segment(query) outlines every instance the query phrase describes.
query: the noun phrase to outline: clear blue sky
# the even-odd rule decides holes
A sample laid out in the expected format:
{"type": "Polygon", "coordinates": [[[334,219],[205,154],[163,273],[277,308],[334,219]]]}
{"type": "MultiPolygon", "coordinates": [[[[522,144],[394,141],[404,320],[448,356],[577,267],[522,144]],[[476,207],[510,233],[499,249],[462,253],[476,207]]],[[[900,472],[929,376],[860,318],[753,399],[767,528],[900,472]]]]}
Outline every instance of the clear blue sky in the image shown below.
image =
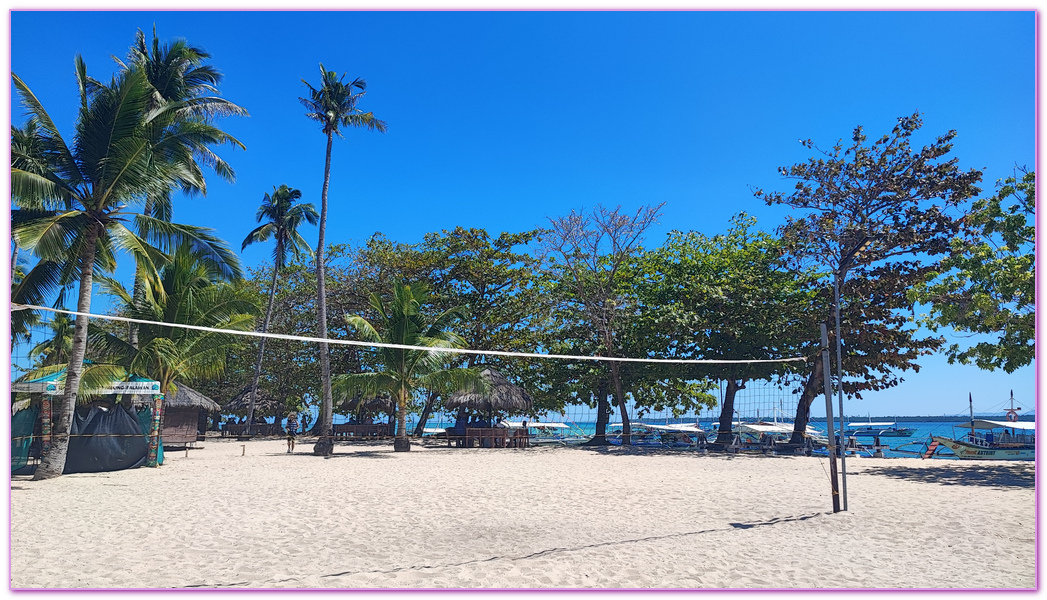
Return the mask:
{"type": "MultiPolygon", "coordinates": [[[[223,127],[246,144],[247,151],[221,149],[238,174],[234,184],[211,177],[207,197],[179,200],[174,219],[211,227],[238,249],[264,193],[285,182],[319,206],[325,139],[297,99],[308,91],[300,80],[319,81],[319,65],[368,80],[368,93],[360,105],[388,123],[388,134],[351,131],[335,143],[331,181],[329,242],[362,241],[378,230],[395,240],[413,244],[427,232],[463,225],[495,232],[528,230],[580,206],[666,203],[661,221],[648,237],[648,246],[658,245],[670,229],[721,232],[735,212],[749,211],[767,231],[779,225],[786,210],[759,205],[749,188],[789,190],[776,169],[811,156],[796,140],[810,138],[827,147],[860,124],[872,135],[889,132],[897,117],[921,110],[925,122],[918,144],[952,129],[959,131],[953,154],[964,168],[983,168],[987,193],[1018,164],[1035,168],[1035,14],[1030,12],[166,12],[11,12],[11,67],[34,91],[69,138],[78,101],[72,60],[80,52],[92,76],[106,80],[115,69],[110,55],[124,57],[138,27],[165,40],[181,37],[209,51],[225,78],[222,95],[248,109],[252,117],[224,120],[223,127]]],[[[1031,366],[1012,375],[989,374],[933,356],[900,386],[847,404],[853,414],[951,414],[965,411],[968,391],[974,394],[976,411],[1004,403],[1010,389],[1031,410],[1035,379],[1031,366]]],[[[267,261],[271,248],[260,246],[242,253],[247,267],[267,261]]],[[[24,119],[16,102],[10,115],[16,125],[24,119]]],[[[315,242],[315,227],[303,233],[315,242]]]]}

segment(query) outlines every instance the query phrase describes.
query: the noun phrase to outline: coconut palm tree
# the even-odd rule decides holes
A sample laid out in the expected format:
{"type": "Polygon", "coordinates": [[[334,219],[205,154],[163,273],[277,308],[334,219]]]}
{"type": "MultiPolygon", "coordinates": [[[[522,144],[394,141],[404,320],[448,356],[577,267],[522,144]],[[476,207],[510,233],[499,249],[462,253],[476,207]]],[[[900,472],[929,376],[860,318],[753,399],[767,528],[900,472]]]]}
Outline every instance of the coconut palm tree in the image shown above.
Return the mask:
{"type": "MultiPolygon", "coordinates": [[[[154,27],[151,44],[148,44],[144,33],[140,28],[125,62],[114,58],[124,71],[138,70],[143,73],[151,90],[148,106],[151,111],[167,107],[178,120],[185,121],[217,143],[227,143],[244,150],[244,145],[213,125],[214,119],[229,116],[248,116],[247,110],[217,95],[222,76],[212,65],[204,64],[211,54],[180,39],[168,44],[160,44],[154,27]]],[[[172,221],[172,187],[167,187],[149,194],[144,201],[143,214],[166,221],[172,221]]],[[[207,144],[193,144],[188,139],[197,163],[209,166],[220,177],[229,182],[236,180],[232,167],[213,152],[207,144]]],[[[135,233],[167,252],[172,249],[163,246],[164,240],[151,235],[148,223],[142,222],[135,233]]],[[[142,275],[136,272],[134,286],[136,302],[142,298],[142,275]]],[[[198,192],[206,193],[206,187],[183,186],[183,191],[191,195],[198,192]]],[[[130,342],[137,345],[137,325],[129,324],[130,342]]],[[[205,183],[201,175],[198,180],[205,183]]]]}
{"type": "Polygon", "coordinates": [[[346,320],[365,341],[406,346],[433,348],[432,350],[378,347],[376,357],[382,368],[376,371],[342,375],[336,378],[335,384],[338,395],[345,400],[355,397],[374,398],[386,393],[394,399],[397,411],[397,429],[394,449],[398,451],[409,451],[410,445],[406,424],[406,414],[416,390],[427,389],[448,393],[462,389],[487,391],[487,385],[477,370],[469,368],[447,368],[447,353],[438,352],[439,348],[461,348],[465,346],[465,339],[448,328],[463,313],[461,308],[451,308],[429,321],[421,311],[428,295],[423,285],[408,285],[397,282],[394,287],[392,302],[387,306],[379,295],[371,294],[370,304],[380,321],[381,331],[361,316],[347,316],[346,320]]]}
{"type": "MultiPolygon", "coordinates": [[[[359,78],[345,84],[345,73],[340,78],[335,71],[327,71],[321,62],[321,83],[317,89],[303,79],[303,83],[310,89],[309,98],[299,98],[307,110],[306,116],[320,123],[327,140],[316,258],[319,337],[326,341],[327,333],[324,253],[333,135],[342,136],[341,127],[354,127],[386,132],[386,124],[371,113],[361,111],[356,105],[366,92],[366,82],[359,78]]],[[[333,411],[328,344],[324,340],[320,344],[320,357],[323,400],[320,418],[320,436],[313,453],[320,455],[330,455],[333,450],[333,411]]]]}
{"type": "MultiPolygon", "coordinates": [[[[275,296],[278,275],[285,268],[289,250],[296,258],[304,253],[312,257],[313,251],[297,231],[303,221],[316,225],[318,218],[318,214],[313,204],[294,204],[302,195],[300,191],[282,184],[279,188],[274,187],[273,195],[266,193],[256,215],[256,221],[263,224],[251,231],[243,241],[242,250],[253,243],[264,242],[274,237],[275,243],[273,254],[274,267],[262,333],[268,332],[275,296]]],[[[251,433],[262,361],[267,338],[261,337],[251,388],[247,418],[248,427],[247,434],[251,433]]]]}
{"type": "MultiPolygon", "coordinates": [[[[144,197],[176,185],[202,188],[204,182],[191,148],[218,142],[189,123],[175,118],[173,107],[148,111],[151,89],[140,70],[119,73],[104,85],[88,77],[83,59],[76,57],[76,75],[80,93],[80,108],[75,127],[75,144],[68,145],[39,100],[21,78],[12,73],[17,94],[35,122],[37,141],[46,150],[47,164],[37,171],[18,168],[16,157],[12,157],[12,197],[18,198],[19,210],[13,211],[12,234],[14,240],[44,263],[58,265],[64,274],[57,282],[78,281],[77,312],[89,314],[94,271],[113,272],[118,250],[131,253],[145,277],[156,279],[158,266],[167,263],[168,257],[125,225],[129,221],[152,228],[156,238],[171,242],[177,239],[189,243],[227,273],[240,275],[238,257],[208,229],[171,223],[138,213],[129,208],[144,197]]],[[[55,442],[43,458],[34,478],[51,478],[63,472],[68,445],[68,433],[80,383],[87,346],[88,317],[77,316],[63,399],[55,424],[55,442]]]]}
{"type": "Polygon", "coordinates": [[[137,347],[112,332],[96,331],[91,336],[92,350],[112,364],[121,365],[129,372],[159,381],[161,394],[171,394],[174,381],[190,381],[221,376],[225,368],[228,347],[236,343],[238,335],[174,327],[166,324],[184,324],[217,329],[249,331],[253,328],[258,308],[246,291],[227,281],[222,268],[207,254],[197,252],[188,243],[179,245],[167,264],[161,268],[157,278],[146,278],[143,302],[135,303],[133,295],[112,278],[100,277],[99,284],[104,292],[117,298],[122,304],[122,309],[129,317],[153,322],[139,325],[139,343],[137,347]]]}

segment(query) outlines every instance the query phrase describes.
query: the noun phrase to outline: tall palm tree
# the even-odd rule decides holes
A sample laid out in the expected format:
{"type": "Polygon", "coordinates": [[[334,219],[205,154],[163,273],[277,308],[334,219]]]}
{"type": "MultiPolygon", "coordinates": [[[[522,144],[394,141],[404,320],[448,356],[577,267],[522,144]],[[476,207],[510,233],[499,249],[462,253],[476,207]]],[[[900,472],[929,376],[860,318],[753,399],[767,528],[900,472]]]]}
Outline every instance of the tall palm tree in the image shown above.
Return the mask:
{"type": "MultiPolygon", "coordinates": [[[[271,237],[275,239],[273,255],[274,266],[267,307],[261,333],[268,332],[274,301],[278,275],[285,268],[289,250],[296,258],[304,253],[312,257],[313,251],[297,231],[303,220],[315,225],[319,217],[313,204],[294,204],[302,195],[300,191],[282,184],[279,188],[274,187],[273,195],[266,193],[256,215],[256,221],[263,224],[251,231],[243,241],[242,250],[254,243],[268,241],[271,237]]],[[[251,388],[247,419],[248,427],[247,434],[251,433],[262,361],[267,338],[261,337],[251,388]]]]}
{"type": "Polygon", "coordinates": [[[144,301],[136,305],[132,294],[111,278],[98,278],[103,291],[119,299],[125,312],[133,318],[155,322],[139,325],[139,347],[110,332],[96,332],[91,337],[93,349],[112,363],[121,365],[129,372],[148,377],[160,382],[160,392],[165,395],[171,393],[174,382],[221,376],[225,368],[227,349],[238,341],[236,336],[231,334],[173,327],[166,323],[183,324],[219,329],[248,331],[253,328],[258,308],[246,292],[234,284],[225,281],[224,270],[207,255],[194,251],[189,244],[181,244],[160,271],[158,278],[146,279],[144,301]]]}
{"type": "MultiPolygon", "coordinates": [[[[143,73],[151,91],[148,104],[150,111],[170,106],[176,119],[189,122],[216,140],[244,149],[244,145],[213,125],[214,119],[229,116],[248,116],[247,110],[217,95],[222,76],[215,67],[204,62],[211,57],[209,53],[180,39],[168,44],[160,44],[154,27],[151,44],[147,43],[145,33],[140,28],[136,33],[135,41],[129,51],[126,62],[114,58],[124,71],[137,70],[143,73]]],[[[171,221],[173,211],[171,186],[149,194],[144,201],[143,214],[166,221],[171,221]]],[[[235,178],[233,168],[207,146],[196,144],[192,149],[197,162],[207,165],[224,180],[232,182],[235,178]]],[[[136,231],[138,235],[156,245],[166,252],[172,250],[163,246],[163,240],[150,235],[149,225],[143,222],[136,231]]],[[[134,293],[136,301],[142,300],[142,274],[135,272],[134,293]]],[[[129,324],[130,342],[137,345],[137,325],[129,324]]],[[[183,191],[191,195],[199,191],[206,194],[206,189],[183,185],[183,191]]]]}
{"type": "MultiPolygon", "coordinates": [[[[309,98],[299,98],[307,110],[306,116],[320,123],[327,140],[316,258],[319,337],[325,341],[327,337],[324,254],[333,135],[342,136],[341,127],[354,127],[386,132],[386,124],[371,113],[361,111],[356,105],[366,92],[366,82],[359,78],[345,84],[345,73],[340,77],[333,71],[327,71],[321,62],[321,83],[317,89],[303,79],[303,83],[309,88],[309,98]]],[[[314,448],[314,454],[329,455],[333,452],[333,411],[328,344],[322,340],[320,347],[321,376],[323,389],[323,398],[319,439],[314,448]]]]}
{"type": "Polygon", "coordinates": [[[423,285],[407,285],[397,282],[395,286],[391,304],[387,306],[378,294],[371,294],[370,304],[380,320],[381,331],[360,316],[346,316],[347,321],[366,341],[380,343],[433,348],[428,350],[380,347],[376,352],[382,370],[338,376],[335,386],[340,397],[347,399],[355,397],[374,398],[386,393],[395,400],[397,411],[396,451],[409,451],[410,445],[406,424],[407,409],[416,390],[427,389],[447,393],[463,389],[486,391],[486,383],[473,368],[446,368],[447,355],[437,350],[441,348],[461,348],[465,346],[465,339],[448,328],[463,313],[461,308],[449,309],[429,321],[421,311],[427,297],[427,291],[423,285]]]}
{"type": "MultiPolygon", "coordinates": [[[[176,118],[172,107],[149,111],[150,89],[141,71],[121,72],[106,86],[88,77],[83,59],[76,57],[76,73],[80,94],[80,108],[75,127],[75,144],[67,144],[37,97],[17,75],[12,75],[17,92],[36,123],[36,135],[49,160],[42,172],[17,168],[14,156],[11,171],[12,196],[19,199],[20,208],[13,217],[12,236],[21,247],[34,253],[41,262],[59,265],[67,275],[60,281],[78,281],[77,312],[90,313],[92,284],[96,268],[107,273],[115,268],[117,251],[130,252],[145,276],[156,279],[158,266],[168,262],[166,255],[124,225],[129,221],[152,228],[157,239],[186,241],[231,275],[241,273],[237,256],[208,229],[166,222],[128,209],[143,197],[175,185],[202,187],[203,178],[192,149],[221,141],[176,118]]],[[[60,475],[64,469],[69,429],[79,388],[87,346],[88,317],[77,316],[61,409],[55,421],[55,442],[43,458],[34,478],[43,479],[60,475]]]]}

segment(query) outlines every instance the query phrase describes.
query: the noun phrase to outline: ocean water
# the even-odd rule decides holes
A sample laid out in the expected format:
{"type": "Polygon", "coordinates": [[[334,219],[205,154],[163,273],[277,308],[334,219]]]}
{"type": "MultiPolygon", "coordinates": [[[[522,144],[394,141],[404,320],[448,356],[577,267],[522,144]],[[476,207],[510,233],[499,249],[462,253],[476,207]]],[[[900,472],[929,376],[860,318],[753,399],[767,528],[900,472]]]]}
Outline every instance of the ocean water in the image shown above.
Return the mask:
{"type": "MultiPolygon", "coordinates": [[[[919,453],[925,444],[929,442],[931,435],[954,437],[964,435],[965,417],[955,416],[949,421],[898,421],[896,426],[915,429],[912,436],[907,438],[887,437],[880,438],[880,443],[889,447],[883,454],[887,457],[906,457],[919,459],[919,453]]],[[[587,421],[577,422],[559,415],[551,415],[541,420],[552,422],[564,422],[572,427],[568,430],[563,430],[568,436],[592,436],[595,432],[595,422],[587,421]]],[[[659,425],[674,424],[694,424],[696,420],[694,416],[675,419],[656,418],[632,421],[659,425]]],[[[438,413],[426,423],[426,428],[446,428],[454,425],[453,418],[449,415],[438,413]]],[[[717,418],[703,415],[697,418],[698,425],[707,432],[714,432],[717,426],[717,418]]],[[[826,427],[825,419],[816,419],[809,424],[813,428],[825,435],[826,427]]],[[[858,437],[858,443],[864,446],[872,445],[873,437],[858,437]]],[[[976,417],[1002,421],[1006,418],[1001,415],[976,415],[976,417]]],[[[871,417],[872,422],[893,422],[895,417],[871,417]]],[[[418,422],[408,417],[408,430],[413,432],[418,422]]],[[[346,422],[346,416],[335,414],[334,419],[335,424],[346,422]]],[[[315,408],[311,414],[310,423],[314,422],[316,417],[315,408]]],[[[848,419],[848,422],[859,422],[863,419],[848,419]]],[[[519,421],[522,417],[512,417],[512,421],[519,421]]],[[[838,431],[838,424],[834,424],[834,431],[838,431]]],[[[862,455],[871,456],[871,450],[862,455]]],[[[948,458],[944,454],[938,458],[948,458]]]]}
{"type": "MultiPolygon", "coordinates": [[[[967,421],[957,420],[953,421],[898,421],[897,427],[914,429],[912,437],[880,437],[880,443],[889,447],[884,452],[885,457],[920,459],[919,453],[932,435],[952,437],[961,436],[968,431],[964,426],[967,421]]],[[[573,427],[569,431],[570,435],[592,436],[595,432],[595,422],[576,423],[567,421],[573,427]]],[[[716,419],[698,419],[699,427],[708,432],[716,431],[717,423],[716,419]]],[[[695,419],[686,420],[668,420],[663,419],[646,421],[651,424],[661,425],[677,423],[694,424],[695,419]]],[[[453,426],[453,421],[431,420],[427,423],[426,428],[441,428],[453,426]]],[[[824,420],[816,420],[809,425],[824,435],[826,431],[826,424],[824,420]]],[[[873,445],[873,437],[858,437],[858,444],[865,446],[873,445]]],[[[872,418],[873,422],[890,422],[893,418],[872,418]]],[[[994,416],[989,418],[1003,421],[1002,417],[994,416]]],[[[871,450],[861,454],[871,456],[871,450]]],[[[834,432],[838,432],[838,423],[834,427],[834,432]]],[[[938,458],[949,458],[941,454],[938,458]]],[[[408,423],[412,430],[415,425],[408,423]]]]}

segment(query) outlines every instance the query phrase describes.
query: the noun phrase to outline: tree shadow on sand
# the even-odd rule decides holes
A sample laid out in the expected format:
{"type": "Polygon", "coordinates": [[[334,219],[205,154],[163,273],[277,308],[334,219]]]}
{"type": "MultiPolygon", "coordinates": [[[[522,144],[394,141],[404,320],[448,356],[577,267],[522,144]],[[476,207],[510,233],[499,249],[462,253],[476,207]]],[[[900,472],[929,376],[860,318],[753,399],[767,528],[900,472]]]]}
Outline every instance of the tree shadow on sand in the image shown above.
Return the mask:
{"type": "Polygon", "coordinates": [[[954,463],[933,468],[914,468],[890,466],[878,467],[867,467],[861,473],[865,475],[875,475],[920,482],[948,485],[963,485],[997,487],[1034,488],[1035,482],[1035,468],[1033,464],[1013,464],[983,465],[954,463]]]}

